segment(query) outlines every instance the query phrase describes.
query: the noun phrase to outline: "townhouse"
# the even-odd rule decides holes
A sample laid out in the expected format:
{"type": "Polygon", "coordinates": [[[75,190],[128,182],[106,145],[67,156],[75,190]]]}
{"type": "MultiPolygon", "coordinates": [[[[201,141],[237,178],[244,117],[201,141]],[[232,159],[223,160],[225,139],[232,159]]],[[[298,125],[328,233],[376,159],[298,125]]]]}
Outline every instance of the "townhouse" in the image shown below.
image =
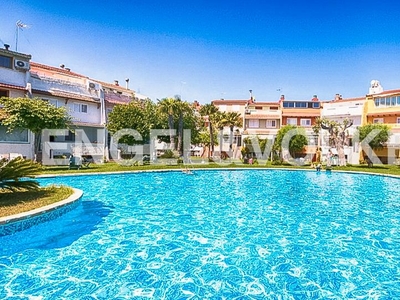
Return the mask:
{"type": "MultiPolygon", "coordinates": [[[[7,97],[16,98],[28,96],[31,92],[31,85],[29,81],[29,72],[31,55],[27,55],[9,50],[9,46],[5,45],[4,49],[0,49],[0,97],[7,97]]],[[[18,155],[28,158],[32,158],[34,151],[34,135],[26,129],[17,129],[12,132],[7,132],[7,128],[0,124],[0,159],[2,158],[11,159],[18,155]]]]}
{"type": "MultiPolygon", "coordinates": [[[[105,109],[105,124],[107,123],[109,115],[113,109],[117,105],[125,105],[129,103],[134,100],[139,100],[139,98],[136,98],[134,92],[128,88],[128,84],[129,80],[127,79],[125,88],[119,85],[119,82],[115,79],[114,84],[98,81],[95,82],[100,85],[101,85],[103,93],[105,109]]],[[[117,159],[121,159],[121,153],[120,149],[121,145],[118,145],[118,141],[114,141],[112,137],[109,132],[105,129],[106,140],[105,147],[105,160],[109,160],[110,158],[117,159]]],[[[130,149],[125,149],[126,153],[130,149]]]]}
{"type": "MultiPolygon", "coordinates": [[[[362,158],[362,150],[359,146],[358,142],[353,140],[356,129],[360,126],[366,124],[365,109],[366,97],[350,98],[342,98],[341,94],[336,94],[334,100],[324,101],[323,103],[321,113],[321,117],[324,117],[342,124],[345,119],[349,119],[353,122],[352,126],[347,129],[347,138],[349,142],[344,148],[345,157],[347,162],[353,164],[359,164],[359,162],[362,158]]],[[[325,130],[321,130],[320,135],[321,139],[319,145],[321,146],[323,159],[325,159],[329,149],[335,155],[337,150],[330,147],[329,142],[329,133],[325,130]]]]}
{"type": "Polygon", "coordinates": [[[379,81],[373,79],[369,92],[366,96],[366,108],[365,112],[366,118],[366,123],[377,124],[387,124],[391,129],[391,135],[389,141],[382,147],[384,148],[378,150],[374,149],[375,157],[371,157],[377,161],[387,164],[393,164],[400,156],[400,89],[383,91],[384,90],[379,81]]]}
{"type": "Polygon", "coordinates": [[[313,131],[312,127],[315,123],[316,119],[321,116],[321,103],[317,96],[318,95],[314,95],[311,100],[287,100],[283,94],[279,101],[282,112],[282,126],[290,125],[299,126],[304,128],[309,141],[309,144],[305,147],[305,151],[302,153],[297,153],[296,156],[303,157],[307,157],[312,160],[316,154],[318,146],[318,137],[313,131]]]}
{"type": "MultiPolygon", "coordinates": [[[[110,152],[117,151],[122,146],[114,142],[105,127],[109,114],[115,105],[126,104],[132,101],[147,98],[129,89],[127,78],[125,87],[119,85],[118,80],[113,83],[102,82],[74,72],[64,66],[52,67],[31,61],[31,55],[11,51],[7,45],[0,50],[0,96],[13,98],[22,97],[37,98],[50,103],[57,107],[65,107],[73,119],[73,125],[70,129],[44,132],[42,143],[42,162],[47,165],[68,164],[68,155],[89,156],[98,161],[108,159],[110,152]]],[[[350,143],[345,148],[345,156],[349,163],[356,164],[362,159],[364,154],[358,142],[353,140],[356,127],[371,123],[382,123],[390,126],[392,135],[382,149],[375,152],[377,159],[384,163],[391,163],[400,156],[400,89],[384,91],[378,80],[372,80],[367,96],[343,99],[338,93],[333,100],[320,101],[315,94],[310,100],[287,100],[283,94],[277,102],[256,102],[250,90],[250,98],[242,100],[213,100],[212,102],[220,111],[240,113],[243,119],[243,126],[235,129],[235,137],[233,147],[235,157],[239,158],[243,138],[255,136],[273,141],[280,128],[288,124],[304,127],[310,142],[303,153],[296,155],[313,157],[320,146],[324,157],[330,148],[328,133],[322,130],[321,135],[317,136],[312,129],[317,117],[324,117],[341,122],[347,117],[354,122],[347,132],[350,143]]],[[[4,126],[0,125],[0,157],[11,158],[17,154],[27,158],[34,158],[34,135],[26,129],[15,130],[10,134],[4,126]]],[[[223,151],[229,151],[229,128],[223,130],[223,151]]],[[[193,109],[198,110],[200,106],[196,101],[193,109]]],[[[112,158],[119,158],[118,153],[113,153],[112,158]]]]}
{"type": "Polygon", "coordinates": [[[42,135],[42,156],[40,159],[44,165],[56,165],[69,164],[69,155],[78,156],[88,156],[97,161],[101,161],[105,154],[105,137],[104,98],[102,95],[101,85],[91,80],[87,77],[74,72],[62,65],[59,67],[53,67],[33,62],[31,62],[30,75],[30,80],[32,87],[32,97],[46,101],[57,107],[65,107],[72,118],[73,124],[71,128],[62,130],[45,130],[42,135]]]}
{"type": "MultiPolygon", "coordinates": [[[[63,65],[59,67],[54,67],[30,61],[32,56],[12,51],[7,46],[0,50],[0,96],[13,98],[24,97],[46,101],[57,107],[65,107],[72,118],[73,123],[70,128],[61,130],[45,130],[42,136],[41,147],[38,159],[45,165],[65,165],[69,163],[69,156],[87,156],[96,161],[102,161],[109,158],[109,149],[110,137],[105,127],[108,114],[112,109],[114,105],[128,103],[138,97],[127,87],[119,86],[118,82],[111,84],[98,81],[72,71],[63,65]]],[[[26,129],[16,130],[9,134],[5,126],[0,125],[0,156],[9,159],[18,154],[30,159],[34,159],[34,135],[26,129]]]]}
{"type": "MultiPolygon", "coordinates": [[[[224,100],[226,99],[213,100],[211,103],[217,107],[219,111],[224,112],[234,112],[239,113],[244,118],[247,105],[249,102],[253,101],[251,97],[250,100],[224,100]]],[[[236,128],[232,148],[233,152],[232,154],[234,158],[240,158],[241,154],[240,149],[242,145],[243,132],[243,128],[236,128]]],[[[223,138],[222,151],[228,153],[229,149],[229,139],[230,135],[229,128],[225,127],[223,131],[223,138]]],[[[216,150],[222,148],[219,146],[214,149],[215,150],[212,155],[216,154],[218,157],[219,153],[219,150],[216,150]]],[[[245,124],[245,119],[243,119],[243,124],[245,124]]],[[[206,123],[209,122],[207,118],[206,123]]]]}

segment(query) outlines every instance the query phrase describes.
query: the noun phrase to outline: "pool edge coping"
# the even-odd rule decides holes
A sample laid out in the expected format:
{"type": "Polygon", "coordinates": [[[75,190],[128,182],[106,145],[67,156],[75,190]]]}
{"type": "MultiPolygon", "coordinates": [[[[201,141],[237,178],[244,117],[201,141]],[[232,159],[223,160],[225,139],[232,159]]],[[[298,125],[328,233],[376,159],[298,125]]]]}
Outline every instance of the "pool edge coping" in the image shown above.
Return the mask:
{"type": "MultiPolygon", "coordinates": [[[[74,176],[97,175],[111,175],[126,174],[152,172],[182,172],[182,169],[155,169],[151,170],[138,170],[120,171],[100,172],[78,173],[56,174],[44,174],[35,176],[38,178],[50,178],[63,177],[74,176]]],[[[317,172],[314,168],[305,169],[297,168],[285,168],[273,167],[275,168],[266,167],[250,168],[252,167],[230,168],[222,167],[220,168],[196,168],[190,171],[222,170],[279,170],[298,171],[317,172]]],[[[370,175],[374,175],[388,177],[399,178],[400,180],[400,175],[379,173],[358,171],[350,170],[335,170],[333,169],[329,171],[344,173],[349,173],[370,175]]],[[[321,172],[328,172],[324,168],[321,172]]]]}
{"type": "Polygon", "coordinates": [[[0,226],[10,224],[16,222],[21,221],[35,217],[52,211],[68,205],[72,204],[81,199],[83,195],[83,191],[79,189],[73,188],[74,193],[65,199],[45,206],[28,211],[13,215],[4,217],[0,217],[0,226]]]}

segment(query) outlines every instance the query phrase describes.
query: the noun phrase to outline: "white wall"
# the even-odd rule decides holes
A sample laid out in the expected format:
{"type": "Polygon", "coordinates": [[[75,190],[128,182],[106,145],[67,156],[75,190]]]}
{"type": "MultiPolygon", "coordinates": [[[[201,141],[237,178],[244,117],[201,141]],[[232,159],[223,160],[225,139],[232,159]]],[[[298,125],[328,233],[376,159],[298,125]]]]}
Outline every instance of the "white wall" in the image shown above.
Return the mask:
{"type": "Polygon", "coordinates": [[[26,72],[19,71],[11,69],[5,68],[0,67],[0,75],[1,81],[2,83],[25,87],[26,85],[26,72]]]}

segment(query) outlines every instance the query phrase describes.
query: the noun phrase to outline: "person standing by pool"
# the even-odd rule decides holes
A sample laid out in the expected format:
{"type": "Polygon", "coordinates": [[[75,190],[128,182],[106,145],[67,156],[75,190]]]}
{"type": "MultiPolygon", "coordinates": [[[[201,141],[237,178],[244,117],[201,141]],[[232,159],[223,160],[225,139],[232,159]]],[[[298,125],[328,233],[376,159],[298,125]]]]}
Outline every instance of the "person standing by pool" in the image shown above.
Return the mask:
{"type": "Polygon", "coordinates": [[[332,164],[332,156],[333,156],[331,151],[330,148],[327,154],[327,166],[329,166],[329,168],[332,164]]]}

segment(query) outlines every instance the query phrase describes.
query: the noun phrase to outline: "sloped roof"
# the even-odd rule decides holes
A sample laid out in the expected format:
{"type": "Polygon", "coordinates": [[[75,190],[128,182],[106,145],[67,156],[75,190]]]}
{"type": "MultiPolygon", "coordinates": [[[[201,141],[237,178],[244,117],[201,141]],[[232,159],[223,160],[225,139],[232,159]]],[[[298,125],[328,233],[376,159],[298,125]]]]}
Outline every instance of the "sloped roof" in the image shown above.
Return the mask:
{"type": "Polygon", "coordinates": [[[113,104],[127,104],[133,100],[133,98],[126,95],[124,95],[112,92],[105,92],[104,94],[104,98],[106,102],[113,104]]]}
{"type": "Polygon", "coordinates": [[[26,87],[22,86],[18,86],[10,84],[0,83],[0,88],[6,88],[20,90],[26,90],[26,87]]]}
{"type": "Polygon", "coordinates": [[[31,76],[32,92],[44,95],[49,95],[66,98],[79,100],[93,102],[100,102],[100,92],[92,90],[87,89],[86,85],[74,82],[51,77],[39,74],[34,74],[34,76],[31,76]]]}
{"type": "Polygon", "coordinates": [[[72,76],[83,78],[88,78],[88,77],[71,71],[67,68],[54,67],[38,63],[34,62],[30,62],[31,71],[35,69],[42,69],[60,73],[72,76]]]}
{"type": "Polygon", "coordinates": [[[43,95],[46,95],[71,99],[84,101],[96,103],[100,103],[100,100],[95,98],[90,97],[83,95],[73,93],[69,93],[64,91],[53,90],[45,91],[34,89],[32,89],[32,92],[35,93],[43,95]]]}
{"type": "Polygon", "coordinates": [[[359,101],[366,100],[366,98],[364,97],[356,97],[354,98],[344,98],[336,100],[335,99],[321,102],[322,104],[325,103],[337,103],[346,102],[359,101]]]}
{"type": "Polygon", "coordinates": [[[223,100],[219,99],[221,100],[215,100],[211,101],[212,104],[217,105],[245,105],[250,100],[223,100]]]}
{"type": "Polygon", "coordinates": [[[368,96],[386,96],[396,94],[400,94],[400,89],[397,89],[393,90],[387,90],[380,93],[374,94],[368,94],[368,96]]]}

